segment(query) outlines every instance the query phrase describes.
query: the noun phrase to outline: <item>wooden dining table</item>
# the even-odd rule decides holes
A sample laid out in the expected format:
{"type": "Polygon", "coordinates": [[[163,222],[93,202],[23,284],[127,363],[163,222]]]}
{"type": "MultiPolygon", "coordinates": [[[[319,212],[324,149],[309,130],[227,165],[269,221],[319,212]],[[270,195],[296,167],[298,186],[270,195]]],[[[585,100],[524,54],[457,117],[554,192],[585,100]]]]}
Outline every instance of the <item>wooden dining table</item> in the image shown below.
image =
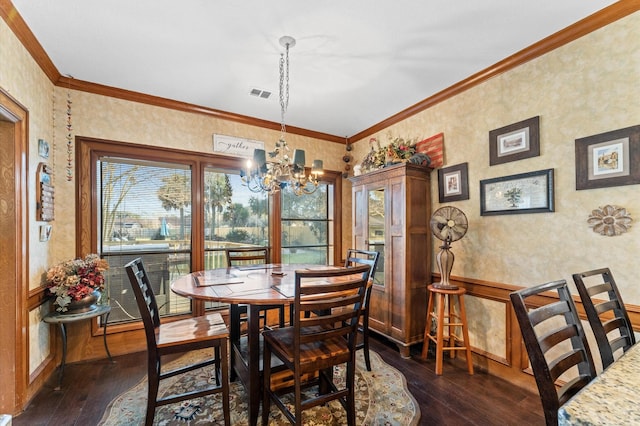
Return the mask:
{"type": "Polygon", "coordinates": [[[249,425],[256,425],[262,394],[262,369],[260,309],[265,305],[290,304],[294,302],[295,280],[295,270],[335,269],[335,266],[303,264],[267,264],[239,266],[195,272],[180,277],[171,283],[171,289],[176,294],[193,299],[207,301],[226,303],[230,304],[231,378],[239,377],[247,391],[249,403],[249,425]],[[246,337],[241,335],[238,304],[248,305],[246,337]]]}
{"type": "Polygon", "coordinates": [[[640,344],[636,344],[582,389],[558,410],[558,425],[640,425],[640,391],[638,384],[640,377],[640,344]]]}

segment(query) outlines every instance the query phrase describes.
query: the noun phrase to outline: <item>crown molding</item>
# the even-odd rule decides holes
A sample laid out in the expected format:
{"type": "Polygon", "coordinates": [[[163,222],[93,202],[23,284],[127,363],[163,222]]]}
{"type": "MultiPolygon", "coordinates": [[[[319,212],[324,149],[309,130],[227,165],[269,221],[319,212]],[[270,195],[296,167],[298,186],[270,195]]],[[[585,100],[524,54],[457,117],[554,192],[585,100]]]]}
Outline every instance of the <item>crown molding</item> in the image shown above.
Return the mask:
{"type": "MultiPolygon", "coordinates": [[[[623,0],[615,3],[540,41],[457,83],[348,138],[314,131],[287,125],[287,132],[303,136],[341,144],[352,143],[381,131],[437,104],[451,98],[496,76],[506,72],[590,33],[640,10],[640,0],[623,0]]],[[[280,130],[280,123],[264,120],[164,98],[79,80],[62,76],[15,8],[10,0],[0,0],[0,15],[24,46],[54,85],[106,96],[187,112],[202,114],[215,118],[273,130],[280,130]]]]}

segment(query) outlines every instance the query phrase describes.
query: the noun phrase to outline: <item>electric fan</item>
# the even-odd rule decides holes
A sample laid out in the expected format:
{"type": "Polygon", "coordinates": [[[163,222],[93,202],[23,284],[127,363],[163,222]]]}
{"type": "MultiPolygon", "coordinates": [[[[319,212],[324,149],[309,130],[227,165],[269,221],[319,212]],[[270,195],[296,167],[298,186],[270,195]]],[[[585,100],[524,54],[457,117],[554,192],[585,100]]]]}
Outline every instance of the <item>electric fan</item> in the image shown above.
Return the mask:
{"type": "Polygon", "coordinates": [[[454,256],[450,249],[450,244],[455,241],[459,240],[467,233],[468,223],[466,215],[458,208],[451,206],[445,206],[436,210],[431,217],[430,224],[431,230],[434,236],[444,242],[436,258],[437,263],[441,276],[441,282],[433,284],[433,287],[443,289],[457,289],[458,287],[449,283],[449,279],[454,261],[454,256]]]}

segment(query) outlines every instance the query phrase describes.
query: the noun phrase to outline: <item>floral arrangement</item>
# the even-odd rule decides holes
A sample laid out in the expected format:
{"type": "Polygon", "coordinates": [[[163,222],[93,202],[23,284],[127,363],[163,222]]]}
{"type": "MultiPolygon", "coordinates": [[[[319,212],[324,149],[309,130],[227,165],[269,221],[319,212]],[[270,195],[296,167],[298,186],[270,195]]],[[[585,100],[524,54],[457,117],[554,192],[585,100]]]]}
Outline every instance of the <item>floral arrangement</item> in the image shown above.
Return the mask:
{"type": "Polygon", "coordinates": [[[54,302],[57,306],[56,310],[62,312],[67,311],[67,306],[73,301],[78,301],[91,294],[96,290],[101,291],[104,289],[104,279],[103,272],[107,270],[109,266],[106,260],[102,259],[96,254],[88,254],[84,259],[80,258],[64,261],[50,268],[47,272],[46,281],[48,293],[56,298],[54,302]]]}
{"type": "Polygon", "coordinates": [[[360,165],[360,170],[365,173],[371,171],[379,169],[390,163],[395,163],[409,160],[416,152],[416,144],[415,140],[406,140],[400,137],[393,138],[389,135],[389,143],[385,146],[381,146],[379,141],[375,138],[371,138],[369,142],[371,147],[370,151],[363,160],[360,165]]]}
{"type": "Polygon", "coordinates": [[[390,137],[390,142],[386,148],[386,156],[387,162],[396,162],[400,161],[407,160],[413,156],[416,152],[416,144],[415,140],[406,140],[400,137],[397,137],[392,139],[390,137]]]}

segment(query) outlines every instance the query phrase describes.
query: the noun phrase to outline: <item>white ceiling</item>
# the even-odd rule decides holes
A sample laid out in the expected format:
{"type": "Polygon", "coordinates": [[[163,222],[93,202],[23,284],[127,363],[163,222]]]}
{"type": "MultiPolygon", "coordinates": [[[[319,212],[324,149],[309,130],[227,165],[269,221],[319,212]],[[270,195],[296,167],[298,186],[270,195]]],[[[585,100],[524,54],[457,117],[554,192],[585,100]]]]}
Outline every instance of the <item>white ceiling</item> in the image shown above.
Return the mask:
{"type": "Polygon", "coordinates": [[[11,0],[61,74],[77,79],[180,101],[275,122],[280,122],[278,95],[278,60],[283,50],[278,41],[283,34],[293,36],[298,42],[291,50],[290,100],[286,124],[338,136],[352,136],[615,2],[604,0],[466,0],[325,0],[321,1],[275,0],[214,1],[204,0],[11,0]],[[248,95],[252,88],[273,91],[268,101],[248,95]]]}

